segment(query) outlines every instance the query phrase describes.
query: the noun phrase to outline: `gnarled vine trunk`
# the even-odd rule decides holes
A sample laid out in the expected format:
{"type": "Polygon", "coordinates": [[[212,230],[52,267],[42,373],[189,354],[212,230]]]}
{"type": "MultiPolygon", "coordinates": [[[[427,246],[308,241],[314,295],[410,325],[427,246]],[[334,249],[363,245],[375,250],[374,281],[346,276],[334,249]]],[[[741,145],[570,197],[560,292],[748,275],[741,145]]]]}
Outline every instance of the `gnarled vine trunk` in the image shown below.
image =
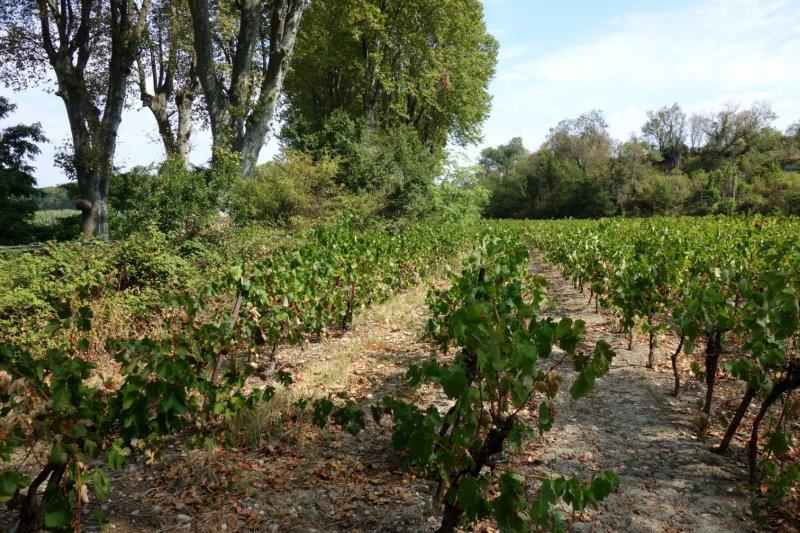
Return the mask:
{"type": "Polygon", "coordinates": [[[748,446],[748,463],[751,483],[755,483],[759,480],[758,461],[758,445],[760,425],[772,405],[783,395],[796,389],[800,388],[800,361],[790,363],[782,379],[775,383],[767,396],[763,402],[754,421],[748,446]]]}
{"type": "Polygon", "coordinates": [[[708,335],[707,340],[705,358],[705,370],[706,374],[705,378],[707,387],[703,411],[706,415],[710,415],[713,396],[719,364],[722,346],[722,336],[721,332],[717,331],[708,335]]]}
{"type": "Polygon", "coordinates": [[[739,427],[757,391],[755,387],[748,385],[744,395],[731,421],[721,442],[717,447],[711,450],[717,453],[724,453],[728,450],[729,446],[739,427]]]}

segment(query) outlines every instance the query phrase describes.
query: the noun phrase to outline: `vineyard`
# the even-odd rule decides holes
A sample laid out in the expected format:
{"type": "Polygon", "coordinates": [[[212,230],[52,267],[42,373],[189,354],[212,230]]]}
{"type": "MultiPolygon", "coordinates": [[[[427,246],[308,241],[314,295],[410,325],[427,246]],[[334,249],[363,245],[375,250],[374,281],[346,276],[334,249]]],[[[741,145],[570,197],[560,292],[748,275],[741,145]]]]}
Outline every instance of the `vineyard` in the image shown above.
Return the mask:
{"type": "MultiPolygon", "coordinates": [[[[624,443],[643,436],[617,434],[663,418],[665,401],[685,418],[663,422],[671,461],[716,461],[732,471],[731,489],[715,500],[723,507],[746,502],[738,529],[748,531],[758,522],[790,531],[798,517],[782,511],[797,504],[800,465],[796,440],[800,421],[800,249],[797,219],[718,217],[583,221],[419,222],[403,226],[363,225],[351,218],[293,236],[245,235],[242,246],[197,241],[173,251],[161,235],[149,234],[92,249],[89,269],[69,270],[73,254],[87,254],[86,245],[55,245],[16,257],[14,273],[0,276],[4,295],[0,300],[0,496],[5,506],[0,525],[21,532],[94,530],[112,526],[122,531],[210,530],[319,531],[566,531],[597,523],[607,530],[638,529],[603,518],[627,513],[622,503],[660,460],[658,456],[630,459],[624,443]],[[592,452],[604,457],[565,468],[566,453],[602,436],[618,439],[613,447],[592,452]],[[652,397],[638,385],[653,377],[652,397]],[[672,429],[689,425],[691,435],[672,429]]],[[[691,510],[704,509],[706,494],[687,487],[691,510]]]]}

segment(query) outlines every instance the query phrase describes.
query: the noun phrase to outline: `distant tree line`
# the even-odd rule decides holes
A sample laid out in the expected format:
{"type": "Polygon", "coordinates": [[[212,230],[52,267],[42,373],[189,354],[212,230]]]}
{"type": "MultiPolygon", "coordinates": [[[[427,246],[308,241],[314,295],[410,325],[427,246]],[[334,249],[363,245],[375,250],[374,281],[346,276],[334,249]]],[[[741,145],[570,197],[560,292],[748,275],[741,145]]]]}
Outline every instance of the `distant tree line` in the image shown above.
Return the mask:
{"type": "Polygon", "coordinates": [[[575,119],[565,120],[551,129],[543,145],[537,151],[528,151],[519,137],[506,144],[483,150],[475,179],[491,191],[486,214],[493,217],[510,218],[583,218],[619,215],[646,216],[660,214],[767,213],[781,212],[800,215],[800,122],[783,133],[771,126],[776,117],[767,104],[759,103],[747,108],[729,106],[716,112],[689,116],[676,104],[649,112],[640,134],[620,143],[612,139],[602,112],[591,111],[575,119]]]}

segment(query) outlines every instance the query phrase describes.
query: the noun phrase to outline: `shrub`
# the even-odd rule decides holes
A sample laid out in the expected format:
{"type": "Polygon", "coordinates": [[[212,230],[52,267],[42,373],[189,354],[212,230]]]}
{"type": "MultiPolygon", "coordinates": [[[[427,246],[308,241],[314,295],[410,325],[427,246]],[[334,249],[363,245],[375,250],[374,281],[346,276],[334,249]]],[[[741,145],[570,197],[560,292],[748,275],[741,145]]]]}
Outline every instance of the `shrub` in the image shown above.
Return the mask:
{"type": "Polygon", "coordinates": [[[651,215],[673,213],[681,211],[690,195],[690,182],[685,174],[678,172],[667,174],[662,173],[654,169],[648,169],[645,173],[626,183],[621,191],[619,200],[620,206],[625,214],[646,215],[651,215]]]}
{"type": "Polygon", "coordinates": [[[150,169],[139,167],[125,173],[119,173],[112,178],[111,195],[110,201],[112,210],[112,229],[119,236],[126,236],[147,226],[154,225],[162,232],[173,232],[183,235],[196,234],[210,222],[216,214],[219,195],[219,181],[209,172],[186,169],[180,161],[166,161],[156,174],[150,169]]]}
{"type": "Polygon", "coordinates": [[[276,225],[288,225],[293,217],[321,217],[330,206],[328,202],[338,191],[334,179],[338,171],[338,161],[329,157],[323,157],[317,162],[308,154],[290,151],[283,154],[273,161],[259,167],[255,176],[251,178],[240,178],[235,181],[230,192],[228,203],[231,214],[236,222],[260,221],[276,225]]]}
{"type": "Polygon", "coordinates": [[[191,268],[188,262],[173,251],[173,246],[167,235],[157,230],[153,225],[143,231],[134,234],[116,249],[111,261],[116,273],[117,285],[118,290],[153,287],[158,288],[174,285],[180,280],[191,277],[189,273],[191,268]]]}

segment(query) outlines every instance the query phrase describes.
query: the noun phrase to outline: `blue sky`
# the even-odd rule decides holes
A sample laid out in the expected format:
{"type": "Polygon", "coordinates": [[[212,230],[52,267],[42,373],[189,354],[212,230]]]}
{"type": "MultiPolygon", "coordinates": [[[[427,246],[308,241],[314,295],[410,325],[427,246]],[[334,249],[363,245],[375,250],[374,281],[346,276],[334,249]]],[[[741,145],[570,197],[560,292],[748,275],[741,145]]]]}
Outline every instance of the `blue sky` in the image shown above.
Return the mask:
{"type": "MultiPolygon", "coordinates": [[[[768,101],[779,117],[774,125],[783,128],[800,119],[800,3],[795,0],[696,0],[692,1],[620,0],[564,0],[557,2],[538,0],[485,0],[487,24],[502,45],[496,78],[492,83],[493,109],[484,129],[484,143],[463,152],[467,159],[473,159],[482,146],[500,144],[520,135],[529,148],[538,148],[550,128],[559,121],[592,109],[604,110],[613,136],[623,140],[639,130],[649,110],[678,101],[687,112],[711,111],[732,103],[748,106],[757,101],[768,101]]],[[[16,94],[0,88],[0,94],[10,96],[20,107],[12,119],[16,122],[41,122],[52,143],[37,161],[40,186],[64,181],[52,164],[53,148],[68,137],[66,116],[59,98],[36,89],[16,94]]],[[[126,166],[158,161],[163,155],[151,116],[132,101],[133,109],[127,112],[120,133],[117,163],[126,166]]],[[[200,164],[209,158],[208,132],[196,132],[191,160],[200,164]]],[[[273,140],[261,154],[266,160],[277,150],[273,140]]]]}

